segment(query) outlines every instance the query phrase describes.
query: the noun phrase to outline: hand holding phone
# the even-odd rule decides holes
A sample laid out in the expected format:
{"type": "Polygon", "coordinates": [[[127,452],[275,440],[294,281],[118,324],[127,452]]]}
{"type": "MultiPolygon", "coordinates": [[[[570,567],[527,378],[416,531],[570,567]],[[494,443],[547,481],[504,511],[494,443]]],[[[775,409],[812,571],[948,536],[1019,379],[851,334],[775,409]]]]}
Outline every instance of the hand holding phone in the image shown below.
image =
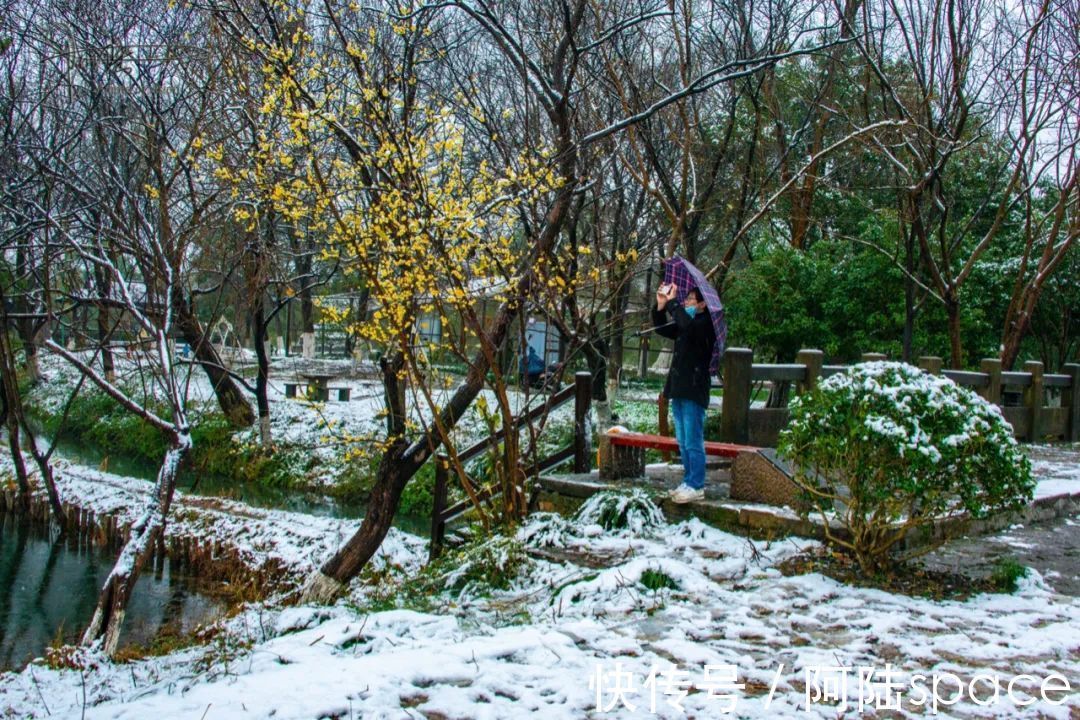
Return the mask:
{"type": "Polygon", "coordinates": [[[663,309],[667,302],[675,297],[675,289],[674,284],[661,284],[657,291],[657,305],[658,309],[663,309]]]}

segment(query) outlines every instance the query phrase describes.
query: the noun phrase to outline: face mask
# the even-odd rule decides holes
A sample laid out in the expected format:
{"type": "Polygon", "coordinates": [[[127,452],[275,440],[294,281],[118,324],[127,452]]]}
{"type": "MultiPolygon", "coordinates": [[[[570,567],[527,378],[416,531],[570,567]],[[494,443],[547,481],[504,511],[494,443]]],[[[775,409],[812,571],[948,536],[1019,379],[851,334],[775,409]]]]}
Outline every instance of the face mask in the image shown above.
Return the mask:
{"type": "Polygon", "coordinates": [[[689,317],[692,318],[695,316],[697,310],[697,306],[689,306],[684,308],[689,317]]]}

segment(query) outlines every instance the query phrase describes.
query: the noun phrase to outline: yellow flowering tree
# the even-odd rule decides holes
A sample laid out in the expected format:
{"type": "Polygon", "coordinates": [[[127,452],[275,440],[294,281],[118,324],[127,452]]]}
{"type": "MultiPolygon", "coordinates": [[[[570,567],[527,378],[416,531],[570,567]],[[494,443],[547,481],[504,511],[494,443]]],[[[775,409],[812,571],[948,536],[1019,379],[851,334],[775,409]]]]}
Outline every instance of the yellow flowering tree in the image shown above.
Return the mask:
{"type": "MultiPolygon", "coordinates": [[[[537,257],[547,257],[570,207],[575,161],[566,108],[559,109],[552,148],[536,147],[504,157],[496,164],[476,157],[466,137],[464,114],[481,113],[477,108],[438,99],[423,71],[442,53],[437,13],[401,8],[393,17],[372,16],[356,6],[320,5],[318,14],[303,6],[272,3],[257,17],[238,4],[218,5],[216,19],[249,51],[261,58],[265,80],[259,113],[284,120],[281,132],[261,135],[249,166],[235,177],[224,176],[270,202],[238,205],[236,220],[251,223],[268,210],[325,238],[323,260],[338,263],[350,285],[369,293],[369,312],[349,317],[329,305],[321,309],[326,319],[352,325],[356,333],[382,350],[380,365],[387,406],[386,435],[378,438],[355,438],[355,461],[373,451],[379,463],[367,513],[359,531],[309,584],[309,598],[331,596],[366,563],[384,538],[406,483],[441,445],[455,462],[451,431],[487,382],[494,391],[502,420],[508,421],[513,411],[497,357],[523,304],[537,283],[537,257]],[[420,317],[438,317],[443,328],[459,323],[458,332],[422,341],[415,328],[420,317]],[[466,363],[464,381],[443,376],[431,359],[449,352],[466,363]],[[518,217],[526,205],[547,207],[542,223],[523,226],[518,217]],[[474,299],[482,291],[495,301],[494,316],[482,315],[474,299]],[[409,414],[407,385],[420,412],[409,414]]],[[[526,510],[516,437],[508,437],[502,452],[503,517],[520,517],[526,510]]]]}

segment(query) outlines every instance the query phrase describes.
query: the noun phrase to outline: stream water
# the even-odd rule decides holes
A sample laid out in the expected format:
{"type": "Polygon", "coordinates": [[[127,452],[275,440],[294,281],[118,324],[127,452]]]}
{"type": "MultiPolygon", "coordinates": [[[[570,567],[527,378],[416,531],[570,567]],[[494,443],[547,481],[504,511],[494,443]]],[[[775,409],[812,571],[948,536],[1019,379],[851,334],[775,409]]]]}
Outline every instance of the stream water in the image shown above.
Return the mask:
{"type": "MultiPolygon", "coordinates": [[[[117,550],[91,544],[75,536],[59,537],[58,529],[31,522],[15,514],[0,512],[0,671],[20,668],[33,658],[41,656],[50,645],[76,641],[92,616],[99,591],[114,563],[117,550]]],[[[212,588],[166,560],[158,567],[145,569],[136,583],[122,630],[121,647],[145,646],[166,635],[182,635],[224,614],[227,604],[213,597],[212,588]]],[[[360,519],[363,515],[364,504],[347,505],[327,498],[257,485],[237,483],[208,476],[200,477],[197,484],[188,472],[181,480],[178,489],[202,495],[235,499],[257,507],[288,510],[323,516],[360,519]]],[[[62,441],[57,446],[57,456],[75,464],[97,468],[105,461],[104,454],[94,447],[62,441]]],[[[149,463],[111,457],[106,461],[108,472],[153,481],[158,468],[149,463]]],[[[430,518],[398,517],[394,525],[410,533],[427,535],[430,518]]]]}
{"type": "MultiPolygon", "coordinates": [[[[75,642],[93,614],[97,596],[116,558],[117,549],[92,544],[71,535],[60,538],[57,528],[47,528],[10,513],[0,512],[0,670],[18,669],[56,643],[75,642]]],[[[146,569],[139,575],[124,621],[120,648],[145,646],[167,635],[185,635],[200,624],[215,620],[229,608],[224,600],[215,599],[210,587],[165,559],[159,567],[146,569]]],[[[180,477],[179,490],[241,501],[250,505],[332,517],[361,518],[364,514],[364,504],[346,504],[308,494],[204,476],[195,484],[190,472],[180,477]]],[[[56,449],[57,457],[88,467],[106,466],[111,473],[151,480],[157,475],[158,466],[132,459],[105,457],[103,452],[92,446],[60,441],[56,449]]],[[[427,534],[430,518],[397,517],[393,525],[412,533],[427,534]]]]}
{"type": "MultiPolygon", "coordinates": [[[[76,641],[92,616],[99,591],[115,561],[115,551],[73,536],[60,537],[57,529],[8,513],[0,512],[0,670],[19,669],[33,658],[42,656],[50,644],[76,641]]],[[[224,614],[227,608],[224,602],[213,598],[206,584],[176,569],[166,560],[156,567],[147,567],[137,581],[129,605],[121,637],[121,647],[148,645],[163,635],[182,635],[224,614]]]]}

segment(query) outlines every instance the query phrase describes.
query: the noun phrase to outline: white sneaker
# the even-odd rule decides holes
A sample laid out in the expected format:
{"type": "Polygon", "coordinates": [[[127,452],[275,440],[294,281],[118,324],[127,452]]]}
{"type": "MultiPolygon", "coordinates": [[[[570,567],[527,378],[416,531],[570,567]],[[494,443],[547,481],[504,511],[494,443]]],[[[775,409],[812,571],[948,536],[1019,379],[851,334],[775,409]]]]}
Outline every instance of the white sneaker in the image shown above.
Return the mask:
{"type": "Polygon", "coordinates": [[[704,500],[704,490],[692,488],[685,484],[681,484],[669,493],[669,497],[673,503],[682,504],[691,502],[704,500]]]}

